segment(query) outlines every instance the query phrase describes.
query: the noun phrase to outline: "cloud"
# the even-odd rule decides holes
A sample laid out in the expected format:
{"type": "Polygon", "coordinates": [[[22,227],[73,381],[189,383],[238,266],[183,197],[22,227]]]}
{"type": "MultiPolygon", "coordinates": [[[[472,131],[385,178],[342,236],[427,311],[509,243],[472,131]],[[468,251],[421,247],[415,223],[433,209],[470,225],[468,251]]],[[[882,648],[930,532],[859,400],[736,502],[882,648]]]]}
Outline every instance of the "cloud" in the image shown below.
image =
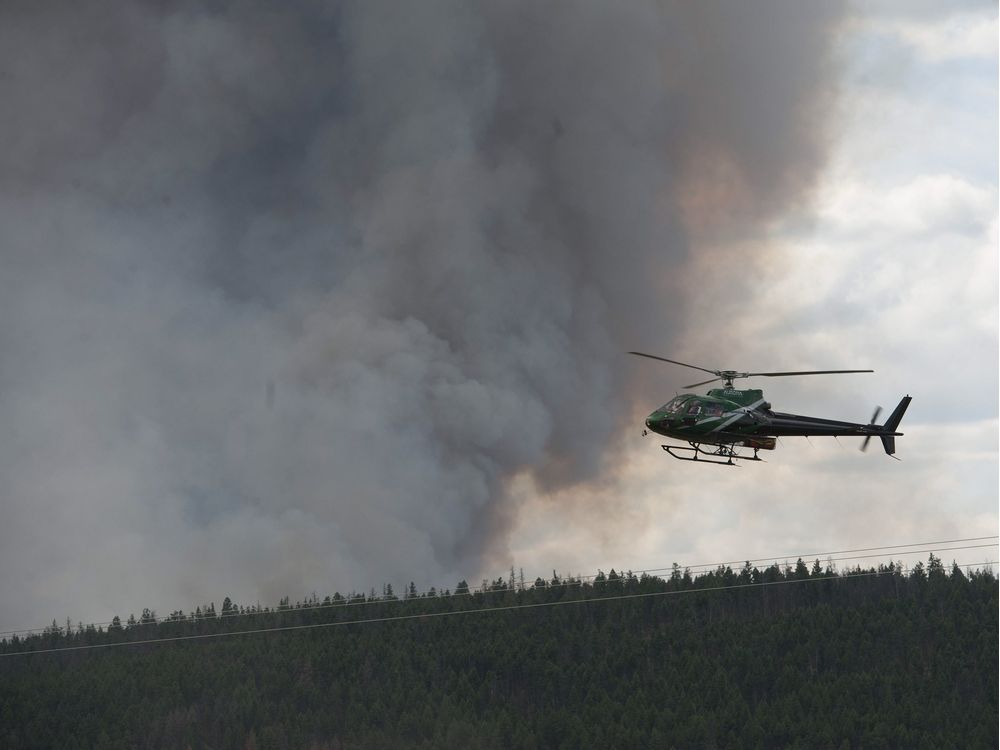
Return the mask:
{"type": "Polygon", "coordinates": [[[859,183],[842,183],[818,206],[820,219],[828,224],[825,228],[833,239],[856,239],[866,235],[871,241],[885,240],[890,233],[896,241],[913,241],[930,244],[946,241],[955,237],[981,235],[988,232],[994,213],[996,194],[994,190],[950,174],[929,174],[918,176],[904,184],[878,189],[874,185],[859,183]]]}
{"type": "Polygon", "coordinates": [[[996,7],[984,6],[976,12],[957,13],[944,19],[913,20],[893,26],[895,33],[923,59],[932,63],[978,59],[997,61],[997,24],[996,7]]]}
{"type": "MultiPolygon", "coordinates": [[[[949,422],[995,417],[997,408],[995,367],[998,330],[995,189],[946,175],[919,175],[908,182],[885,189],[855,181],[834,182],[820,192],[813,234],[775,240],[788,262],[781,275],[769,281],[770,304],[765,312],[748,320],[741,329],[749,341],[795,341],[794,357],[782,356],[780,367],[872,367],[876,376],[841,378],[832,390],[841,394],[839,403],[829,405],[838,410],[848,409],[875,388],[880,403],[908,392],[916,397],[910,419],[949,422]]],[[[796,400],[818,384],[803,382],[782,385],[796,400]]]]}

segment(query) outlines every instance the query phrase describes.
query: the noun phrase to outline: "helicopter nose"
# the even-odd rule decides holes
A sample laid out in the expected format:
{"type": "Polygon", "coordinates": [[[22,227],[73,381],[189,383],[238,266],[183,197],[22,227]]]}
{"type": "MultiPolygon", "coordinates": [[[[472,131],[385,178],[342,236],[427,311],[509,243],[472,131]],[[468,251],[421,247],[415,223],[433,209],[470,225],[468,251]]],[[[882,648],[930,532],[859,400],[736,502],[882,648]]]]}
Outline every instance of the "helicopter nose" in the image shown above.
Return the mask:
{"type": "Polygon", "coordinates": [[[666,417],[663,415],[655,412],[647,417],[645,421],[646,428],[656,431],[660,430],[666,422],[666,417]]]}

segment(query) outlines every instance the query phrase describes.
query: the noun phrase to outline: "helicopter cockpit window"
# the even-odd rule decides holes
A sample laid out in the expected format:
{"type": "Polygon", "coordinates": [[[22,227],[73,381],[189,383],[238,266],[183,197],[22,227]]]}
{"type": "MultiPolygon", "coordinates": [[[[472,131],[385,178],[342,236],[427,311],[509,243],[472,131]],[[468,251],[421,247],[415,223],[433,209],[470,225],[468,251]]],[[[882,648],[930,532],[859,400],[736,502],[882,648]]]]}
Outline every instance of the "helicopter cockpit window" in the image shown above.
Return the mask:
{"type": "Polygon", "coordinates": [[[723,413],[723,408],[721,404],[705,404],[702,413],[706,416],[721,416],[723,413]]]}
{"type": "Polygon", "coordinates": [[[671,413],[675,413],[679,411],[685,399],[683,396],[678,396],[673,399],[662,407],[661,407],[660,411],[671,413]]]}
{"type": "Polygon", "coordinates": [[[688,407],[687,411],[687,415],[692,416],[701,414],[702,410],[702,403],[697,402],[688,407]]]}

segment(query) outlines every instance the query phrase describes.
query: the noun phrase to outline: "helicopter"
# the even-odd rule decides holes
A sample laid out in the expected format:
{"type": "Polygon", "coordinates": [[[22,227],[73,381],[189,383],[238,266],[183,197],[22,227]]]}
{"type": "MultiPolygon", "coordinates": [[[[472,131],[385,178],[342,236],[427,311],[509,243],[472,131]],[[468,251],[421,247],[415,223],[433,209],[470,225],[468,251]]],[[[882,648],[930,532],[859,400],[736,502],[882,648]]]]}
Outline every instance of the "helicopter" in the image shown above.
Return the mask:
{"type": "Polygon", "coordinates": [[[644,420],[647,430],[672,439],[687,442],[689,446],[660,445],[674,459],[733,466],[739,461],[764,461],[758,454],[760,450],[775,450],[779,436],[856,436],[865,437],[860,450],[865,451],[872,436],[880,438],[886,454],[895,459],[895,438],[903,434],[896,430],[911,400],[909,395],[904,396],[884,424],[875,424],[882,410],[877,406],[869,424],[847,422],[785,413],[773,412],[761,389],[736,389],[733,380],[754,377],[772,377],[875,372],[871,370],[823,370],[780,372],[740,372],[732,370],[713,370],[642,352],[633,351],[627,353],[703,371],[714,375],[710,379],[682,387],[688,389],[722,380],[723,387],[710,389],[706,395],[681,394],[654,411],[644,420]],[[753,449],[753,456],[740,453],[740,449],[753,449]]]}

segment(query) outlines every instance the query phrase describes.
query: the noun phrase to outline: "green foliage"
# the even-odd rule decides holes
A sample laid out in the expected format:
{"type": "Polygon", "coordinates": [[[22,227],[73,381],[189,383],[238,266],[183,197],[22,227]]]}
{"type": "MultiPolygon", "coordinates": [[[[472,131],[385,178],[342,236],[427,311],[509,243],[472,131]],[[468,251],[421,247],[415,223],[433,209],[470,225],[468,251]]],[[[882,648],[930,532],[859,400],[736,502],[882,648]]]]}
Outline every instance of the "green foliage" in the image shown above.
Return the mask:
{"type": "Polygon", "coordinates": [[[213,603],[189,617],[178,611],[160,619],[152,610],[103,630],[54,624],[37,636],[0,641],[0,654],[313,625],[305,629],[0,657],[0,747],[494,748],[741,748],[997,747],[998,585],[991,572],[947,571],[936,557],[913,576],[892,565],[838,574],[814,565],[723,568],[696,577],[675,567],[668,579],[612,571],[592,584],[559,576],[526,587],[513,575],[486,582],[485,591],[471,592],[463,580],[453,596],[419,596],[411,584],[400,599],[386,584],[384,600],[353,593],[294,603],[284,597],[276,610],[237,606],[225,597],[218,617],[213,603]]]}

